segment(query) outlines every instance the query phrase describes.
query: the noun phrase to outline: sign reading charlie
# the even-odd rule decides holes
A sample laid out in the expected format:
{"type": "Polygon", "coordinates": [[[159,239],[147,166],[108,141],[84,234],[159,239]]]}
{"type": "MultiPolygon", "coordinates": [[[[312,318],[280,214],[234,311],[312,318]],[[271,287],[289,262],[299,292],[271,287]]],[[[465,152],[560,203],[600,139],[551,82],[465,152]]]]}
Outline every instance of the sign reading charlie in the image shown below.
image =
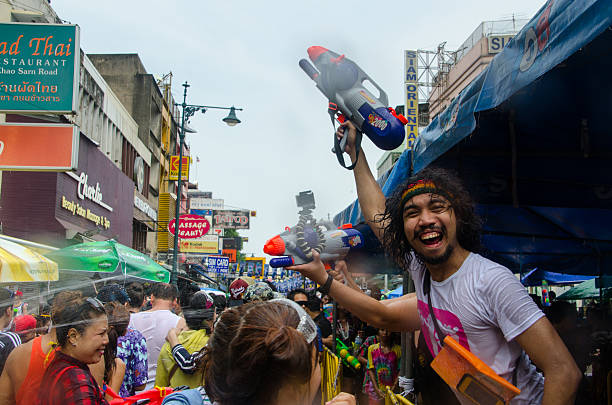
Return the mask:
{"type": "Polygon", "coordinates": [[[55,113],[72,113],[76,111],[78,99],[79,72],[80,62],[79,29],[78,25],[50,24],[0,23],[0,112],[55,113]]]}

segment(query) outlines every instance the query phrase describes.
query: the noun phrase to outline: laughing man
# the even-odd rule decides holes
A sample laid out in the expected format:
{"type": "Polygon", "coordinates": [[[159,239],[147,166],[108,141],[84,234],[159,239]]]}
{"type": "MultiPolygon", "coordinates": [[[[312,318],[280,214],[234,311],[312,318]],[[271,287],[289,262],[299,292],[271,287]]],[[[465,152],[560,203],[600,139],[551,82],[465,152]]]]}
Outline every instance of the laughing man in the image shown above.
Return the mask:
{"type": "MultiPolygon", "coordinates": [[[[480,221],[474,211],[474,203],[457,178],[440,169],[424,169],[401,186],[387,200],[372,174],[362,151],[354,170],[359,202],[365,219],[382,243],[387,253],[399,267],[409,272],[415,284],[416,294],[379,302],[340,283],[327,274],[318,256],[311,262],[294,268],[322,286],[343,306],[363,320],[379,328],[406,331],[420,330],[432,358],[443,348],[437,330],[452,337],[491,367],[497,374],[518,386],[522,392],[511,401],[511,405],[528,404],[573,404],[581,373],[555,330],[510,270],[477,254],[480,247],[480,221]],[[536,371],[536,366],[543,371],[544,377],[536,371]]],[[[355,162],[354,144],[355,128],[347,121],[337,132],[342,137],[344,130],[350,131],[346,151],[355,162]]],[[[453,390],[461,404],[471,404],[470,399],[453,390]]],[[[429,399],[434,404],[444,400],[434,393],[429,399]]]]}

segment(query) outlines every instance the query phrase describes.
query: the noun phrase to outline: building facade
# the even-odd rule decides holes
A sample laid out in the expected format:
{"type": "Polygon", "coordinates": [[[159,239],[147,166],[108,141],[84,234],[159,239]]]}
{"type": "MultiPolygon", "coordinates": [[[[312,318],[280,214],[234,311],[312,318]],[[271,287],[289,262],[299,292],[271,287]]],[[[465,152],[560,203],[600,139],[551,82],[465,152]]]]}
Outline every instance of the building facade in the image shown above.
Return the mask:
{"type": "Polygon", "coordinates": [[[440,113],[458,96],[460,92],[480,74],[497,54],[502,51],[505,44],[529,21],[524,19],[509,19],[511,20],[486,21],[481,23],[460,47],[456,53],[455,63],[446,69],[440,69],[438,75],[434,80],[435,84],[428,98],[430,120],[432,120],[440,113]]]}

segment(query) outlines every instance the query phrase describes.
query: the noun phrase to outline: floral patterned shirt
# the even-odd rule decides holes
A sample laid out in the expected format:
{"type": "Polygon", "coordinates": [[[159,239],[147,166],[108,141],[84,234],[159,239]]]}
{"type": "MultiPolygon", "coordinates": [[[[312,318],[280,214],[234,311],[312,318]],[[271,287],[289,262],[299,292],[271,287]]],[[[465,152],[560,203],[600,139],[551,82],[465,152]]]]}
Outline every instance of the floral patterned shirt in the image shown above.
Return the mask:
{"type": "Polygon", "coordinates": [[[148,377],[148,364],[146,340],[140,332],[129,327],[127,333],[118,339],[117,348],[117,357],[124,361],[126,365],[125,376],[119,392],[120,397],[127,397],[135,394],[134,388],[141,385],[146,384],[148,377]]]}

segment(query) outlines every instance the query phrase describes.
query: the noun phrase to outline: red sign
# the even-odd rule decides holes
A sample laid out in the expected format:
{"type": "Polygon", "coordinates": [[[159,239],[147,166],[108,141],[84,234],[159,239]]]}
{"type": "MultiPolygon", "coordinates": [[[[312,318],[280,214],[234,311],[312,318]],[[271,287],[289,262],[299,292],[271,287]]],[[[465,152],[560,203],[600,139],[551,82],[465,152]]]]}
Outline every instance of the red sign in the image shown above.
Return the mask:
{"type": "MultiPolygon", "coordinates": [[[[184,214],[179,217],[180,220],[179,225],[179,238],[184,239],[191,239],[200,238],[207,234],[210,229],[210,224],[208,220],[200,216],[192,214],[184,214]]],[[[174,219],[168,223],[169,231],[175,236],[176,219],[174,219]]]]}
{"type": "Polygon", "coordinates": [[[76,170],[78,161],[78,152],[79,132],[77,126],[62,124],[0,124],[0,170],[49,171],[67,171],[76,170]]]}

